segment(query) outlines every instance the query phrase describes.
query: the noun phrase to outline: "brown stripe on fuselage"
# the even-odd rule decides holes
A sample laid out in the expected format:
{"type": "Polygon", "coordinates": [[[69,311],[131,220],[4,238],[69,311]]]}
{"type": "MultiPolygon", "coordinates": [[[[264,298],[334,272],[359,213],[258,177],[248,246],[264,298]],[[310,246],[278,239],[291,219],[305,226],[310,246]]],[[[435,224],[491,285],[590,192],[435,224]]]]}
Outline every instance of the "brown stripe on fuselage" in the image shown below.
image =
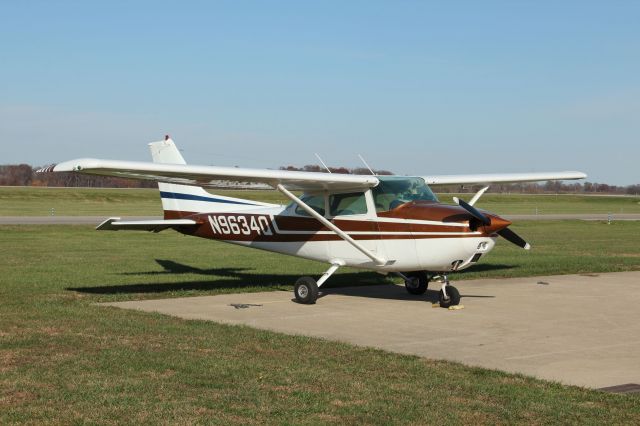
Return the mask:
{"type": "Polygon", "coordinates": [[[433,201],[411,201],[403,204],[394,209],[387,211],[378,213],[379,217],[403,219],[423,220],[427,221],[448,222],[453,222],[462,223],[467,222],[471,217],[469,213],[461,207],[452,205],[443,204],[433,201]]]}
{"type": "MultiPolygon", "coordinates": [[[[393,222],[382,222],[375,220],[355,220],[331,219],[333,223],[356,240],[418,239],[445,238],[463,238],[487,236],[494,232],[479,228],[480,234],[473,232],[469,227],[470,215],[461,207],[444,205],[437,203],[411,202],[389,212],[384,212],[377,214],[382,218],[397,219],[393,222]],[[410,223],[403,219],[457,223],[465,226],[455,226],[443,224],[432,224],[410,223]],[[366,232],[366,234],[352,234],[356,232],[366,232]],[[419,233],[432,233],[426,235],[419,233]]],[[[196,228],[182,228],[180,232],[201,237],[228,241],[269,242],[337,241],[341,238],[313,218],[278,215],[239,213],[197,213],[165,211],[165,219],[188,218],[202,224],[196,228]],[[263,225],[268,219],[268,231],[263,233],[261,229],[249,229],[250,232],[240,232],[236,225],[233,233],[229,227],[222,229],[217,222],[222,215],[227,219],[232,216],[235,222],[241,215],[243,223],[250,223],[253,217],[256,221],[262,216],[263,225]],[[213,217],[219,229],[215,230],[209,218],[213,217]]]]}
{"type": "Polygon", "coordinates": [[[191,212],[176,211],[170,210],[164,210],[164,220],[181,219],[191,217],[198,214],[199,213],[191,212]]]}

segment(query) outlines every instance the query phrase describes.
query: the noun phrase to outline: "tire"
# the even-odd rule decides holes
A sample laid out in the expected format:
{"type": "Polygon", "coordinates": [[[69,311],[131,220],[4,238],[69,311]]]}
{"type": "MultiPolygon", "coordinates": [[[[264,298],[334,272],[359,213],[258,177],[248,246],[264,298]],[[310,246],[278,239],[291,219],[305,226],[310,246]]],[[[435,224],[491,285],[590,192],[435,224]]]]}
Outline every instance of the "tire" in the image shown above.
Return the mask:
{"type": "Polygon", "coordinates": [[[421,295],[425,293],[428,287],[429,281],[429,277],[427,273],[423,271],[417,271],[404,274],[410,279],[405,281],[405,287],[408,293],[415,295],[421,295]]]}
{"type": "Polygon", "coordinates": [[[300,277],[296,282],[294,288],[294,295],[297,302],[303,304],[315,304],[318,297],[319,291],[316,281],[310,277],[300,277]]]}
{"type": "Polygon", "coordinates": [[[450,306],[457,306],[460,302],[460,294],[458,290],[454,287],[450,285],[447,285],[446,289],[448,297],[449,298],[445,299],[444,294],[442,290],[440,290],[439,297],[439,302],[441,307],[446,308],[450,306]]]}

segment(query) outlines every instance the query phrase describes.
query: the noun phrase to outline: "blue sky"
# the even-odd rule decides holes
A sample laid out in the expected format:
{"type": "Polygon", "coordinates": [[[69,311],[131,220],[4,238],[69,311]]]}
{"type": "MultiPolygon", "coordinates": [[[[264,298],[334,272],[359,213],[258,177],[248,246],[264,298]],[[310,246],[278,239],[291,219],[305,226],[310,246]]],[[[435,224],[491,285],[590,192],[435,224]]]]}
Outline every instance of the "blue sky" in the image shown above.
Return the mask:
{"type": "Polygon", "coordinates": [[[146,143],[170,133],[190,163],[263,167],[314,164],[316,151],[331,165],[359,166],[358,152],[374,167],[389,169],[399,174],[436,174],[568,170],[586,171],[590,181],[627,185],[640,182],[640,2],[537,1],[467,2],[360,1],[324,2],[242,1],[212,2],[113,1],[105,2],[0,2],[0,141],[0,164],[23,162],[39,165],[81,157],[149,160],[146,143]]]}

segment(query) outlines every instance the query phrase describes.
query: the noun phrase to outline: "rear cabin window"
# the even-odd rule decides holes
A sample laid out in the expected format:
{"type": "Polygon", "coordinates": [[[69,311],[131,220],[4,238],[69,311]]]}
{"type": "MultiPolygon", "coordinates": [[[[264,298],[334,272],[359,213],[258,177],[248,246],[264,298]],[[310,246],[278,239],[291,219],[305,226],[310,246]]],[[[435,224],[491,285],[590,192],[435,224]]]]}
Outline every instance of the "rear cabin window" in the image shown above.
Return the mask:
{"type": "MultiPolygon", "coordinates": [[[[325,213],[325,201],[324,195],[303,195],[300,199],[310,207],[324,217],[325,213]]],[[[297,215],[304,216],[310,216],[310,214],[301,207],[296,205],[295,212],[297,215]]]]}
{"type": "Polygon", "coordinates": [[[363,214],[367,214],[367,209],[365,195],[363,192],[354,193],[334,194],[329,197],[330,212],[331,216],[354,215],[363,214]]]}

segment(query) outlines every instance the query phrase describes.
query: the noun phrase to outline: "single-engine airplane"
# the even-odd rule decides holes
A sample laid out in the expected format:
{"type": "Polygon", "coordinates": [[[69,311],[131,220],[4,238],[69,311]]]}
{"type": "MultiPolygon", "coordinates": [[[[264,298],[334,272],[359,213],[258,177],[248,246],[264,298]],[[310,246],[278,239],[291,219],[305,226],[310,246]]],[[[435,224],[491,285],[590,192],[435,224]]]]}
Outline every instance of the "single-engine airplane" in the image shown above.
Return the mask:
{"type": "Polygon", "coordinates": [[[188,165],[172,140],[167,135],[164,140],[149,144],[153,162],[134,162],[96,159],[77,159],[44,168],[39,172],[71,172],[158,181],[164,216],[163,220],[126,221],[116,217],[107,219],[96,230],[144,230],[156,232],[171,228],[183,234],[222,241],[328,263],[330,267],[317,281],[311,277],[300,277],[295,284],[294,295],[298,303],[315,304],[319,294],[319,289],[339,267],[346,266],[402,276],[409,294],[424,295],[430,280],[437,276],[442,283],[439,294],[440,305],[446,307],[459,304],[459,291],[449,283],[448,273],[461,270],[476,263],[493,248],[499,236],[525,249],[530,249],[529,244],[509,228],[511,222],[474,206],[489,186],[484,186],[467,202],[455,197],[456,206],[440,203],[428,185],[475,184],[581,179],[587,176],[580,172],[527,173],[430,176],[378,176],[188,165]],[[261,183],[275,188],[292,201],[289,205],[278,205],[212,194],[204,189],[219,186],[220,181],[261,183]],[[299,197],[290,191],[302,191],[299,197]]]}

